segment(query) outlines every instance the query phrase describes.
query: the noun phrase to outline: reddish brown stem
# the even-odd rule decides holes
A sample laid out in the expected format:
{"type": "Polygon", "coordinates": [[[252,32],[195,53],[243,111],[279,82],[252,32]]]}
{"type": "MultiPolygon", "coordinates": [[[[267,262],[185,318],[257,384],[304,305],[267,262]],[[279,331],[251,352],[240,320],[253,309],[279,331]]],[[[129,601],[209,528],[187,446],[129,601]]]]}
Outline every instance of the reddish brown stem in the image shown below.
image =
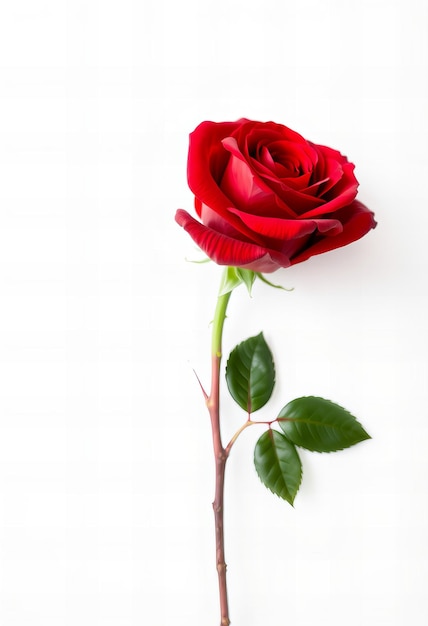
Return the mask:
{"type": "Polygon", "coordinates": [[[213,503],[215,526],[216,562],[218,577],[221,619],[220,626],[229,626],[230,622],[229,615],[227,589],[225,553],[224,546],[224,485],[226,464],[228,456],[222,445],[220,429],[219,408],[219,379],[221,355],[218,350],[212,357],[212,378],[211,393],[207,400],[207,404],[211,419],[213,443],[215,462],[215,495],[213,503]]]}
{"type": "Polygon", "coordinates": [[[224,488],[225,470],[228,454],[223,447],[221,438],[220,423],[220,370],[222,354],[222,336],[227,306],[231,295],[230,291],[218,296],[212,327],[212,347],[211,351],[212,359],[211,389],[210,394],[206,399],[211,421],[214,457],[215,461],[215,494],[213,506],[215,521],[216,563],[218,576],[221,618],[220,626],[229,626],[230,622],[229,616],[224,545],[224,488]]]}
{"type": "Polygon", "coordinates": [[[220,603],[221,621],[221,626],[229,626],[230,622],[229,616],[227,586],[226,573],[227,567],[225,562],[224,545],[224,530],[223,515],[224,507],[223,503],[224,483],[226,461],[227,457],[217,459],[216,464],[216,492],[213,504],[215,523],[216,545],[216,563],[218,576],[220,603]]]}

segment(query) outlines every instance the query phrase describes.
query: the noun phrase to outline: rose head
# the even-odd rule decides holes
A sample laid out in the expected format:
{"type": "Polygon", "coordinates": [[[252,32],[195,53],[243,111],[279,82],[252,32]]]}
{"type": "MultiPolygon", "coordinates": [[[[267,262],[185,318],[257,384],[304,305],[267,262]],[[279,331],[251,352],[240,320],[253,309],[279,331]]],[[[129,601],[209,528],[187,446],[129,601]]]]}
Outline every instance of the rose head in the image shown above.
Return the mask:
{"type": "Polygon", "coordinates": [[[188,160],[188,184],[195,196],[195,208],[201,222],[196,220],[183,210],[177,210],[176,220],[212,260],[221,265],[235,266],[266,273],[304,261],[310,257],[348,244],[360,238],[376,225],[372,212],[356,199],[358,183],[353,172],[355,166],[336,150],[309,142],[297,133],[282,125],[271,122],[264,123],[242,119],[235,122],[216,123],[207,121],[200,124],[190,136],[188,160]]]}

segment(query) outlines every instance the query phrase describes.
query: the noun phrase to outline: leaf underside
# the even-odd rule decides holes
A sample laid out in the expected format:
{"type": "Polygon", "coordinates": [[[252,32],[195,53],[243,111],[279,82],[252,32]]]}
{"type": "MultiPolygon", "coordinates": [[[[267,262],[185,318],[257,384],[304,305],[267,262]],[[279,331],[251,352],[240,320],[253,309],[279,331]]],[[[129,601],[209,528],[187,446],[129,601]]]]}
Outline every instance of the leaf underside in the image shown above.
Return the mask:
{"type": "Polygon", "coordinates": [[[302,468],[300,458],[294,445],[281,433],[275,430],[269,429],[259,439],[256,444],[254,455],[254,461],[256,470],[263,484],[274,493],[292,505],[299,488],[302,476],[302,468]]]}
{"type": "Polygon", "coordinates": [[[249,338],[234,348],[229,357],[226,369],[226,379],[229,391],[236,402],[249,414],[263,407],[271,396],[275,381],[275,372],[272,354],[261,332],[258,336],[249,338]]]}
{"type": "Polygon", "coordinates": [[[370,438],[368,434],[354,416],[342,407],[328,400],[317,397],[303,397],[294,400],[287,404],[280,412],[278,418],[279,425],[287,438],[297,446],[313,451],[322,452],[331,452],[344,449],[370,438]]]}

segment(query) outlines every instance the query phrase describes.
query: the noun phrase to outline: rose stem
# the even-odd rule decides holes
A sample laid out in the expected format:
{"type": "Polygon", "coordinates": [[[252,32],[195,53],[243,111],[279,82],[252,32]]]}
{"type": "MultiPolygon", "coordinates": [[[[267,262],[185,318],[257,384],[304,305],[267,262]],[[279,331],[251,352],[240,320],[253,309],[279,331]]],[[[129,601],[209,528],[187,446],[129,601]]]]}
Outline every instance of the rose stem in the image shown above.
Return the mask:
{"type": "Polygon", "coordinates": [[[221,438],[220,425],[220,369],[222,354],[222,335],[226,312],[231,292],[218,296],[213,323],[212,336],[212,363],[211,390],[206,402],[210,414],[215,462],[215,496],[213,504],[215,523],[216,561],[218,575],[221,619],[220,626],[229,626],[230,622],[229,615],[227,591],[226,570],[224,547],[224,486],[225,470],[228,454],[223,447],[221,438]]]}

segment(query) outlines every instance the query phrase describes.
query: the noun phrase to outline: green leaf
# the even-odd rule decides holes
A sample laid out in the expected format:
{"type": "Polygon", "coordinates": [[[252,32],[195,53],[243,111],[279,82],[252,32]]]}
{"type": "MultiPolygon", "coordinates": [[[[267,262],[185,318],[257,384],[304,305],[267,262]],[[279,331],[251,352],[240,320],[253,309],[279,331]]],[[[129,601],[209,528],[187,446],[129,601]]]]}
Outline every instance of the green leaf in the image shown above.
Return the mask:
{"type": "Polygon", "coordinates": [[[256,470],[261,480],[268,489],[292,505],[299,488],[302,476],[302,468],[300,458],[294,445],[281,433],[275,430],[269,429],[259,439],[256,444],[254,456],[254,461],[256,470]]]}
{"type": "Polygon", "coordinates": [[[234,348],[229,357],[226,369],[226,379],[229,390],[235,401],[245,410],[249,413],[256,411],[266,404],[272,393],[275,381],[275,371],[272,355],[262,333],[244,341],[234,348]]]}
{"type": "Polygon", "coordinates": [[[281,411],[278,417],[279,425],[289,440],[298,446],[312,451],[325,452],[338,451],[371,438],[354,416],[337,404],[319,397],[303,397],[294,400],[287,404],[281,411]]]}

